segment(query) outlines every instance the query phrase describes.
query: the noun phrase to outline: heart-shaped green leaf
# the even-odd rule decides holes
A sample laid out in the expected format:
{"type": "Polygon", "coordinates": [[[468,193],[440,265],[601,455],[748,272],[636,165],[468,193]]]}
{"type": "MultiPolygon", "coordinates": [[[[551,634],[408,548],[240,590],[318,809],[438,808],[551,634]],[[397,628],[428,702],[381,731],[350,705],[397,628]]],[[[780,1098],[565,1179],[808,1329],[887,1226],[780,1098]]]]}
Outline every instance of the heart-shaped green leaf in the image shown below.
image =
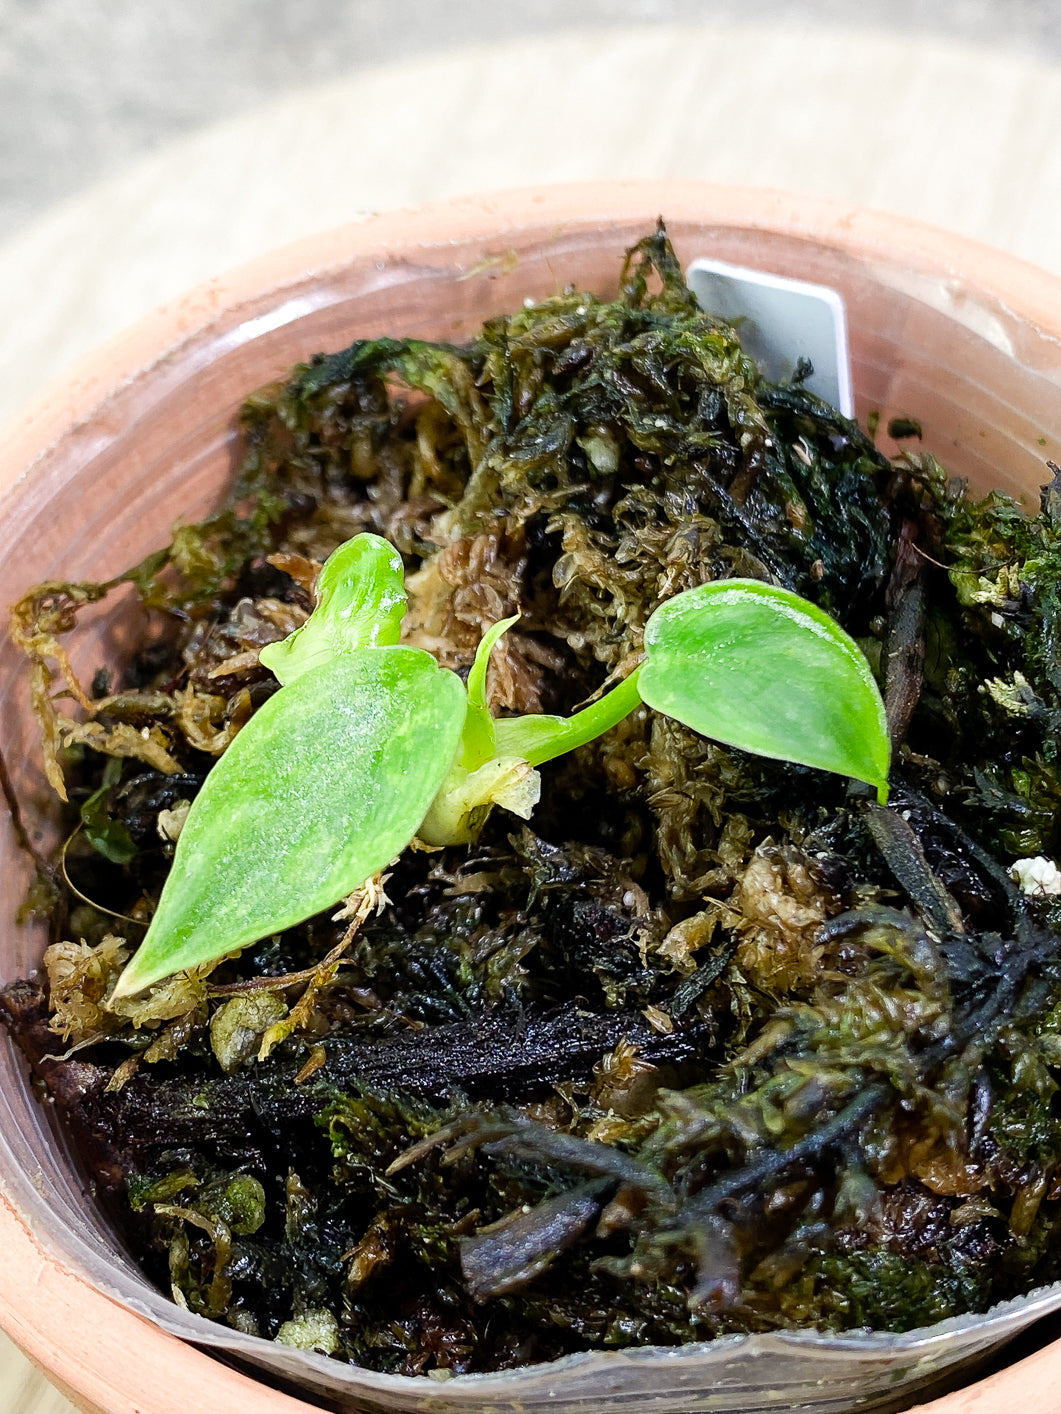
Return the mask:
{"type": "Polygon", "coordinates": [[[875,786],[882,802],[886,799],[890,752],[884,707],[869,665],[853,640],[823,611],[792,593],[758,581],[735,579],[715,582],[690,590],[661,605],[648,619],[645,636],[646,660],[641,669],[638,686],[645,702],[708,737],[756,753],[851,776],[875,786]]]}
{"type": "Polygon", "coordinates": [[[210,772],[182,830],[173,864],[146,938],[120,980],[116,995],[130,995],[178,970],[212,961],[235,949],[297,923],[339,901],[394,858],[414,835],[456,755],[467,702],[462,682],[422,650],[397,646],[366,649],[305,671],[258,710],[210,772]]]}

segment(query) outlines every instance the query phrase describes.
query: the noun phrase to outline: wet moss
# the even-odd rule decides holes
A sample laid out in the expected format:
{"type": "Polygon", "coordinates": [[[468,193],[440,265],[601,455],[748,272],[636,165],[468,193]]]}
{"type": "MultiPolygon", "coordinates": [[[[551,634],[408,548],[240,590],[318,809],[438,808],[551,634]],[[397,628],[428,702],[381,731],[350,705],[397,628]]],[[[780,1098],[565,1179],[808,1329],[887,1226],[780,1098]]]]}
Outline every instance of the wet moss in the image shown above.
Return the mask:
{"type": "Polygon", "coordinates": [[[1,996],[4,1013],[151,1273],[192,1308],[236,1326],[398,1373],[497,1369],[580,1350],[805,1325],[901,1329],[988,1305],[1058,1274],[1059,905],[1021,894],[1007,872],[1013,854],[1057,854],[1061,472],[1032,518],[998,495],[974,503],[919,449],[887,462],[866,434],[794,383],[767,385],[741,351],[736,332],[696,308],[661,229],[629,252],[615,299],[573,289],[489,323],[466,348],[381,338],[313,359],[243,408],[244,459],[227,506],[110,585],[42,585],[15,608],[15,636],[27,652],[52,784],[69,798],[71,838],[60,862],[39,861],[54,932],[48,986],[18,982],[1,996]],[[529,829],[496,811],[475,848],[407,853],[362,897],[114,1013],[105,1001],[159,894],[185,802],[272,685],[256,653],[305,618],[319,561],[362,528],[387,536],[403,554],[410,592],[408,639],[466,671],[485,626],[519,609],[521,621],[499,644],[488,687],[494,712],[567,711],[636,662],[648,613],[678,591],[731,574],[773,579],[820,603],[860,640],[879,673],[896,747],[893,808],[884,812],[833,776],[745,756],[645,711],[543,773],[542,801],[529,829]],[[120,675],[77,684],[63,646],[80,612],[130,583],[153,616],[151,634],[120,675]]]}

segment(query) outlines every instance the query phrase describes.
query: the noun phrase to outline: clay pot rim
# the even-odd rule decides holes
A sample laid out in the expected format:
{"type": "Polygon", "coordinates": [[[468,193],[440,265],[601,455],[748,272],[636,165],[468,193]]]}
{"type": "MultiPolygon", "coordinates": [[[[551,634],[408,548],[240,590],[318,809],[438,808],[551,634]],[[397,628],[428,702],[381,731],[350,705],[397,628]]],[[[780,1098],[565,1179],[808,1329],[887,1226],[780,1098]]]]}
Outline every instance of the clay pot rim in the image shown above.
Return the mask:
{"type": "MultiPolygon", "coordinates": [[[[323,279],[359,258],[415,255],[499,233],[652,220],[662,211],[674,223],[712,218],[721,227],[782,234],[891,267],[900,255],[921,276],[976,289],[1061,347],[1061,279],[987,245],[900,216],[773,189],[664,180],[561,185],[458,198],[369,217],[289,244],[220,275],[149,314],[56,378],[4,428],[0,443],[0,501],[64,439],[102,418],[116,393],[151,378],[158,365],[237,321],[241,308],[276,303],[272,296],[323,279]]],[[[306,1414],[314,1407],[232,1369],[114,1302],[69,1269],[38,1239],[0,1188],[0,1306],[9,1335],[78,1406],[121,1414],[186,1414],[188,1389],[217,1414],[246,1414],[249,1396],[260,1414],[306,1414]],[[166,1369],[165,1386],[154,1376],[166,1369]]],[[[1039,1407],[1039,1393],[1061,1382],[1060,1340],[966,1389],[919,1406],[910,1414],[960,1414],[963,1410],[1000,1411],[1022,1398],[1039,1407]]]]}
{"type": "Polygon", "coordinates": [[[252,302],[259,304],[279,290],[320,280],[360,257],[437,250],[496,231],[631,221],[651,221],[662,212],[675,224],[711,213],[722,227],[782,233],[864,259],[878,253],[883,263],[893,264],[897,251],[907,256],[921,276],[973,287],[1061,344],[1061,280],[1020,259],[976,240],[899,215],[777,189],[683,181],[661,180],[557,185],[462,197],[375,215],[287,244],[208,280],[177,299],[164,304],[78,361],[52,381],[0,430],[0,496],[65,434],[88,421],[121,387],[149,376],[163,357],[169,358],[252,302]]]}

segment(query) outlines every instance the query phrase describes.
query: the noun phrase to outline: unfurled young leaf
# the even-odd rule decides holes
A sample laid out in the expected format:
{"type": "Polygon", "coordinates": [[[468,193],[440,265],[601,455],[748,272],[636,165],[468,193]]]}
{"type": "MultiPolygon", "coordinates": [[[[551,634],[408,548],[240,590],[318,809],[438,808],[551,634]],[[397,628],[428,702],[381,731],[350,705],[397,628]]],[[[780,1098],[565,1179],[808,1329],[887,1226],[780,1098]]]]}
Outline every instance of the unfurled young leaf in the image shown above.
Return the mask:
{"type": "Polygon", "coordinates": [[[824,612],[793,593],[758,581],[737,579],[712,582],[681,594],[661,605],[649,619],[645,635],[646,660],[640,671],[639,688],[645,702],[708,737],[761,755],[836,772],[874,785],[882,803],[886,800],[890,751],[883,703],[867,661],[852,639],[824,612]]]}
{"type": "Polygon", "coordinates": [[[406,847],[427,811],[457,749],[467,704],[462,683],[424,651],[399,646],[367,649],[309,670],[274,695],[250,720],[211,771],[183,826],[173,864],[146,938],[120,980],[116,995],[130,995],[178,970],[213,961],[225,953],[293,925],[341,900],[406,847]]]}

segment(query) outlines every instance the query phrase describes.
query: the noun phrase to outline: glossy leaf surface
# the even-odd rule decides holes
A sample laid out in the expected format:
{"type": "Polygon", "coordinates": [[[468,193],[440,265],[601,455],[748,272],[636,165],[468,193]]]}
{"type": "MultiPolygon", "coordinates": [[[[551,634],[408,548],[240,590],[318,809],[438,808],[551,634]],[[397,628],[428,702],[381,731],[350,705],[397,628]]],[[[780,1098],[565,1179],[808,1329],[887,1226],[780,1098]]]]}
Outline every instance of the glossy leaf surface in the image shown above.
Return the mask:
{"type": "Polygon", "coordinates": [[[645,702],[709,738],[765,756],[828,770],[873,784],[882,802],[886,797],[890,752],[883,704],[869,665],[853,640],[825,613],[794,594],[757,580],[720,580],[686,592],[661,605],[647,621],[645,637],[646,660],[640,672],[639,687],[645,702]]]}
{"type": "Polygon", "coordinates": [[[399,553],[388,541],[365,532],[339,546],[323,565],[315,587],[317,604],[306,623],[282,641],[265,646],[258,658],[285,686],[310,669],[319,667],[338,656],[370,647],[398,644],[406,602],[403,567],[399,553]]]}
{"type": "Polygon", "coordinates": [[[424,651],[398,646],[365,650],[306,671],[272,697],[250,720],[209,774],[182,830],[174,861],[148,934],[119,983],[121,994],[131,994],[177,970],[198,965],[299,922],[339,901],[397,855],[412,839],[451,764],[459,742],[466,709],[464,686],[424,651]]]}

